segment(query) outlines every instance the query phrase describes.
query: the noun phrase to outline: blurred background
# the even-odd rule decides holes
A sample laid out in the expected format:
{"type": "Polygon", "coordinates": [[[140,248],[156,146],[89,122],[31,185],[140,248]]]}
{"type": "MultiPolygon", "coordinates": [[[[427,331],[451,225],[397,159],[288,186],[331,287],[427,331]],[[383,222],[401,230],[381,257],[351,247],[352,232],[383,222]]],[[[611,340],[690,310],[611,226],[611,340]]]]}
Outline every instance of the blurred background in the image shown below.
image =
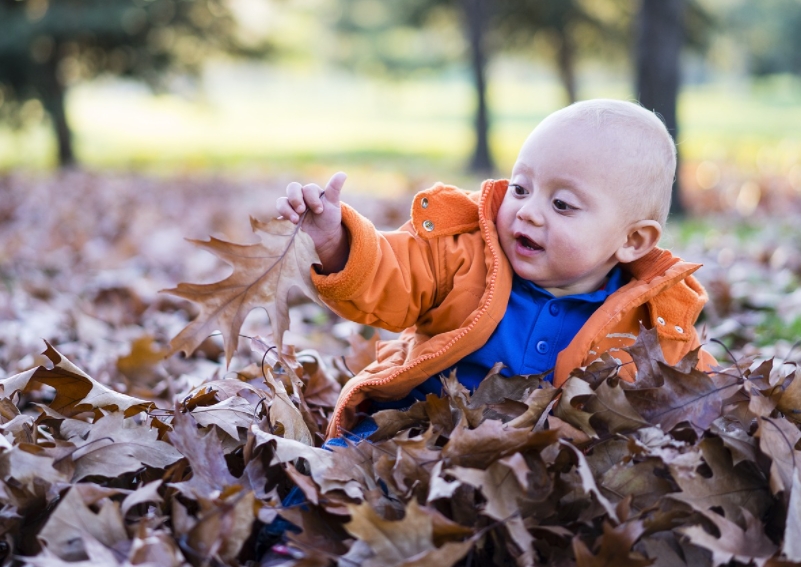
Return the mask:
{"type": "MultiPolygon", "coordinates": [[[[323,183],[338,169],[350,173],[345,198],[382,228],[399,226],[408,216],[409,195],[439,180],[475,190],[483,178],[508,176],[522,141],[544,116],[574,100],[601,97],[635,100],[660,113],[677,141],[680,158],[673,213],[663,245],[706,266],[698,273],[712,297],[701,324],[736,356],[797,356],[793,346],[801,337],[801,230],[796,219],[801,203],[801,7],[799,0],[115,0],[0,0],[0,325],[0,370],[17,371],[33,364],[27,356],[47,338],[94,373],[114,377],[114,362],[140,344],[154,345],[150,364],[194,313],[193,308],[157,292],[180,281],[208,281],[225,275],[227,267],[182,240],[213,235],[240,242],[253,239],[246,216],[269,217],[276,197],[291,179],[323,183]]],[[[320,314],[307,317],[293,340],[304,345],[317,327],[332,336],[320,314]]],[[[331,353],[344,349],[341,335],[331,353]]]]}
{"type": "Polygon", "coordinates": [[[1,0],[0,5],[0,168],[47,170],[72,164],[92,170],[193,171],[328,172],[332,167],[366,172],[352,176],[357,186],[385,194],[403,193],[434,180],[462,181],[465,174],[507,176],[522,140],[543,116],[576,99],[610,97],[638,100],[661,113],[676,137],[682,158],[681,179],[686,198],[676,204],[733,209],[748,216],[767,193],[801,194],[801,4],[795,0],[479,0],[162,0],[1,0]],[[716,198],[695,194],[713,189],[716,198]]]}

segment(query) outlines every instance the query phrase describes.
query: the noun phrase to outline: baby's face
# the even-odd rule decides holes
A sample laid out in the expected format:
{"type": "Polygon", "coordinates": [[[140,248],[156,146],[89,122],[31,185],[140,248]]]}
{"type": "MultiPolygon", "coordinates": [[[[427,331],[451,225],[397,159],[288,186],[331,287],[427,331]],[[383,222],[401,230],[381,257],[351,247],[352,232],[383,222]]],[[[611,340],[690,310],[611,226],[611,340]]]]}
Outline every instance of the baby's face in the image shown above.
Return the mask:
{"type": "Polygon", "coordinates": [[[606,275],[619,261],[618,252],[628,239],[628,230],[632,223],[631,200],[625,189],[626,158],[613,134],[599,131],[581,121],[552,120],[543,122],[524,143],[513,169],[508,190],[497,214],[497,225],[500,243],[516,274],[539,285],[557,296],[591,292],[603,285],[606,275]]]}

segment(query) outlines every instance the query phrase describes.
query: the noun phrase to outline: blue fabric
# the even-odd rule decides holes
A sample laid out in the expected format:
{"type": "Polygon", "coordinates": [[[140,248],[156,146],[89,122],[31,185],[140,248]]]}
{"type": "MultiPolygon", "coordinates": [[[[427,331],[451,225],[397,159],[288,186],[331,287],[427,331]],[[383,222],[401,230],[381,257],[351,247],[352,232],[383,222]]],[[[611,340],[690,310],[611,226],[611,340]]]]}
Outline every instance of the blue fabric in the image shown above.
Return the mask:
{"type": "MultiPolygon", "coordinates": [[[[554,369],[557,356],[572,340],[589,318],[605,300],[625,283],[622,268],[616,267],[610,272],[608,282],[602,289],[588,293],[557,297],[534,283],[515,275],[507,309],[500,323],[484,346],[464,358],[454,366],[431,378],[417,387],[405,399],[388,402],[373,402],[373,410],[386,409],[402,409],[432,393],[440,396],[442,388],[440,375],[448,375],[455,368],[459,382],[474,391],[496,362],[503,362],[507,367],[500,372],[505,376],[545,373],[554,369]]],[[[551,373],[546,379],[552,379],[551,373]]]]}
{"type": "Polygon", "coordinates": [[[332,438],[325,442],[322,446],[323,449],[331,450],[331,447],[347,447],[347,440],[356,443],[365,440],[378,430],[378,426],[372,418],[368,417],[359,423],[349,432],[342,437],[332,438]]]}

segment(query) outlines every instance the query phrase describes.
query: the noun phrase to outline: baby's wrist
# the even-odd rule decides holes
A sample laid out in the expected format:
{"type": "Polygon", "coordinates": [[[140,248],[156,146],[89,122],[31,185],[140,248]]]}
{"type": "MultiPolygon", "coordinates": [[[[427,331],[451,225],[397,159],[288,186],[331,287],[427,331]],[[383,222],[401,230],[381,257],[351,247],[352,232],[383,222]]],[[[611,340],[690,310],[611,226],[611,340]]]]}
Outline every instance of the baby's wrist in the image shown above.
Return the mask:
{"type": "Polygon", "coordinates": [[[340,225],[339,230],[322,236],[319,240],[315,239],[315,248],[322,265],[320,273],[327,274],[334,273],[342,270],[347,262],[349,254],[349,241],[344,227],[340,225]]]}

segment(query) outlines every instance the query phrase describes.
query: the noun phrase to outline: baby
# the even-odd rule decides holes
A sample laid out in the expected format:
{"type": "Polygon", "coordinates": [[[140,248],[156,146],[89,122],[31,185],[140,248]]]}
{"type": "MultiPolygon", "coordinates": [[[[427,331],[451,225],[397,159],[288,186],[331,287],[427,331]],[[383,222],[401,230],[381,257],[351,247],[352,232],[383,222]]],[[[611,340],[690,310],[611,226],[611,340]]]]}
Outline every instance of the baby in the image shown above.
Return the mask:
{"type": "MultiPolygon", "coordinates": [[[[322,265],[311,275],[321,297],[336,313],[351,320],[401,333],[398,339],[378,343],[377,360],[348,382],[342,390],[327,433],[331,439],[354,427],[361,402],[372,400],[375,407],[390,407],[393,399],[402,406],[442,389],[438,376],[454,369],[460,382],[474,389],[496,362],[506,364],[505,375],[547,373],[558,388],[575,368],[588,365],[607,351],[622,363],[618,374],[632,382],[637,371],[623,348],[633,345],[641,325],[655,327],[667,363],[674,364],[700,344],[694,325],[708,296],[692,274],[698,268],[657,247],[667,215],[676,164],[676,150],[670,135],[657,116],[634,103],[611,100],[591,100],[573,104],[554,113],[541,122],[523,144],[509,180],[485,181],[480,192],[468,192],[440,183],[414,197],[410,221],[395,232],[380,232],[366,219],[339,200],[346,174],[336,173],[324,188],[292,182],[277,203],[278,212],[296,224],[308,209],[303,229],[313,238],[322,265]]],[[[705,371],[716,362],[709,354],[701,350],[698,367],[705,371]]]]}

